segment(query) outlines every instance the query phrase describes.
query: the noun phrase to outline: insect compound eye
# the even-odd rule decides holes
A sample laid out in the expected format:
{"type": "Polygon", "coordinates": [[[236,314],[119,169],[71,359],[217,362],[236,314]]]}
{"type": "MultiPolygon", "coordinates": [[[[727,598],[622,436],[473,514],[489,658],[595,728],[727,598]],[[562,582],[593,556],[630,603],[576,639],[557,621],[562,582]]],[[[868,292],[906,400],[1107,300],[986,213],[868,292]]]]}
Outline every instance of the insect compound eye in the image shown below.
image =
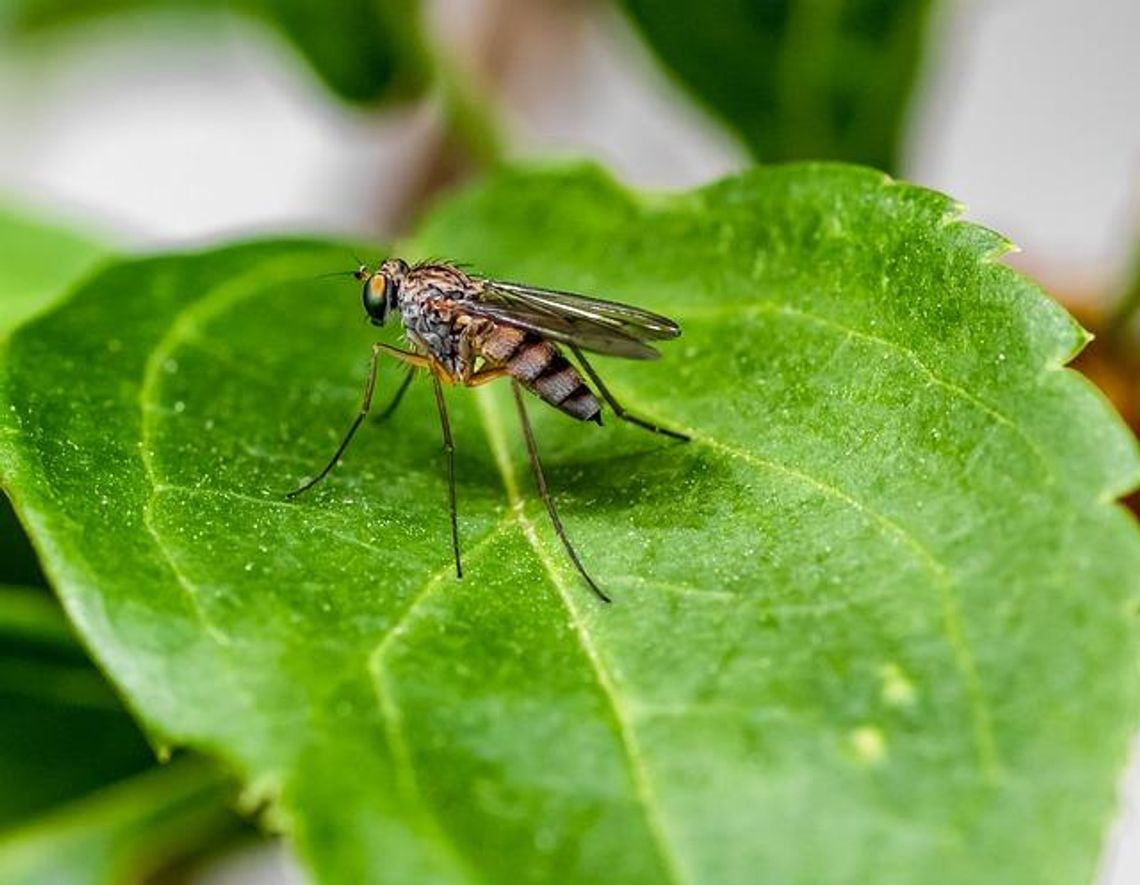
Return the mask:
{"type": "Polygon", "coordinates": [[[389,291],[392,285],[388,278],[378,273],[370,277],[364,282],[362,294],[363,306],[374,325],[383,325],[389,308],[389,291]]]}

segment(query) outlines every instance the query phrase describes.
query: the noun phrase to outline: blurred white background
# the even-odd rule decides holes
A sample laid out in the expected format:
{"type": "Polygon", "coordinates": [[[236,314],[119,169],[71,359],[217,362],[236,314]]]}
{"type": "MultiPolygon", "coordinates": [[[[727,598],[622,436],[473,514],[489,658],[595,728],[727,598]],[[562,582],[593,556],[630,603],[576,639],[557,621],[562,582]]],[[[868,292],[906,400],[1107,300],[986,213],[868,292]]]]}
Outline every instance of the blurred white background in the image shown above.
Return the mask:
{"type": "MultiPolygon", "coordinates": [[[[69,36],[68,52],[0,57],[0,192],[67,217],[123,246],[151,248],[267,231],[391,233],[398,225],[438,140],[438,112],[430,106],[392,111],[379,118],[336,104],[283,43],[252,24],[148,24],[118,19],[69,36]]],[[[1140,238],[1140,4],[1137,0],[1006,0],[1000,3],[949,1],[933,22],[932,50],[914,103],[903,176],[950,193],[965,203],[970,217],[1005,233],[1024,249],[1013,261],[1071,300],[1104,298],[1122,283],[1140,238]]],[[[688,186],[745,165],[745,152],[658,72],[622,21],[610,12],[551,0],[436,0],[432,26],[459,56],[474,55],[509,6],[515,38],[495,65],[515,154],[584,153],[597,157],[630,182],[653,187],[688,186]]],[[[1105,847],[1101,885],[1140,883],[1140,765],[1133,764],[1118,825],[1105,847]]],[[[212,883],[298,881],[277,848],[231,858],[202,874],[212,883]]]]}
{"type": "MultiPolygon", "coordinates": [[[[407,108],[376,116],[336,104],[279,39],[252,23],[170,21],[167,25],[122,18],[71,32],[67,51],[40,55],[8,54],[0,60],[0,191],[80,217],[127,245],[160,245],[260,231],[385,231],[431,147],[439,116],[429,107],[407,108]]],[[[1140,224],[1140,56],[1133,47],[1140,30],[1140,2],[1119,0],[1080,4],[1066,0],[948,0],[933,23],[932,51],[916,97],[904,162],[904,177],[947,191],[966,203],[971,217],[1006,233],[1025,250],[1020,262],[1053,287],[1092,293],[1121,281],[1140,224]]],[[[498,83],[516,155],[553,151],[593,154],[636,185],[686,187],[744,165],[745,152],[661,75],[620,18],[603,8],[548,0],[434,0],[431,21],[460,59],[478,54],[486,30],[511,10],[513,43],[495,45],[498,83]]]]}

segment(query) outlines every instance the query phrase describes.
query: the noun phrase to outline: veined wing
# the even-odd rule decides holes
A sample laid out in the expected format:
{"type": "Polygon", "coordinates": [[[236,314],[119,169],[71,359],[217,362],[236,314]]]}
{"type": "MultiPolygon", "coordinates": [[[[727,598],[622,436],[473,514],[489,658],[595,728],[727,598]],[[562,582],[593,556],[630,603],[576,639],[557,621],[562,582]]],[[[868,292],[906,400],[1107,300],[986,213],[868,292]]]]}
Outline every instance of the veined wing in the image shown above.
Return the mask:
{"type": "Polygon", "coordinates": [[[541,288],[506,281],[486,280],[487,284],[493,291],[538,308],[571,315],[621,329],[630,336],[642,340],[659,340],[677,337],[681,331],[675,322],[665,317],[627,304],[590,297],[575,293],[541,288]]]}
{"type": "Polygon", "coordinates": [[[473,313],[509,325],[536,332],[552,339],[595,352],[635,359],[655,359],[659,353],[645,342],[672,338],[681,334],[678,325],[668,318],[628,305],[555,290],[551,290],[495,280],[484,280],[478,298],[464,306],[473,313]]]}

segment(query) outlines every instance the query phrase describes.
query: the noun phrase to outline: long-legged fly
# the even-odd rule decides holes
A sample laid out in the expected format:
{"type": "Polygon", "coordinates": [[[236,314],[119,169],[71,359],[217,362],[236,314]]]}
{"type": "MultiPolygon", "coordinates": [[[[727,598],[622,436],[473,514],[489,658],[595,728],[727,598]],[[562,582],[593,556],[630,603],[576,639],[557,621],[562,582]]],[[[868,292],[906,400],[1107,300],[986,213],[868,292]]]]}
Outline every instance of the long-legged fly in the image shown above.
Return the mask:
{"type": "Polygon", "coordinates": [[[417,370],[426,370],[432,379],[448,463],[451,536],[457,576],[462,576],[457,517],[454,448],[442,383],[476,386],[504,377],[510,378],[535,483],[557,535],[578,572],[601,601],[610,601],[586,570],[567,535],[547,486],[522,393],[524,389],[575,419],[602,424],[598,393],[618,418],[652,432],[686,441],[689,437],[628,413],[617,401],[584,355],[584,351],[633,359],[654,359],[660,355],[649,342],[674,338],[681,333],[676,323],[662,316],[624,304],[558,291],[476,276],[444,262],[411,265],[394,257],[374,271],[362,265],[353,274],[363,285],[363,306],[373,325],[383,326],[390,312],[396,311],[411,349],[405,350],[379,342],[374,344],[360,410],[330,461],[317,475],[287,496],[292,499],[312,488],[336,466],[371,407],[380,355],[388,355],[408,365],[407,373],[381,418],[394,413],[417,370]],[[562,352],[564,344],[596,389],[592,389],[562,352]]]}

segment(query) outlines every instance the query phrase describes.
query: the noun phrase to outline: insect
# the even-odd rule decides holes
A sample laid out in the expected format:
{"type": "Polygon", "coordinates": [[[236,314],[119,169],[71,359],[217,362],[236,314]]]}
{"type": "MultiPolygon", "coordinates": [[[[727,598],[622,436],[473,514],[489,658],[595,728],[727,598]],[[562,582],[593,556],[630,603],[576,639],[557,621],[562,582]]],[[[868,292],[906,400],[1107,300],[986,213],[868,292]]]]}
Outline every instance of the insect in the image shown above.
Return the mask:
{"type": "Polygon", "coordinates": [[[365,312],[374,326],[383,326],[391,313],[397,314],[410,349],[405,350],[380,342],[374,343],[360,409],[332,458],[318,474],[286,497],[293,499],[314,487],[337,465],[371,408],[380,355],[388,355],[409,367],[380,421],[395,412],[418,369],[431,375],[447,458],[451,537],[457,577],[462,577],[456,496],[454,448],[443,387],[444,383],[475,387],[500,378],[510,378],[535,483],[555,531],[574,566],[601,601],[611,601],[586,570],[564,528],[548,488],[524,400],[524,390],[578,420],[602,424],[599,394],[618,418],[652,432],[685,441],[690,437],[628,413],[617,401],[584,355],[584,351],[633,359],[654,359],[660,355],[649,342],[676,338],[681,330],[672,320],[632,306],[576,294],[476,276],[448,263],[423,263],[411,265],[396,257],[385,261],[374,271],[362,264],[352,275],[363,284],[362,297],[365,312]],[[572,354],[593,388],[563,353],[563,346],[572,354]]]}

